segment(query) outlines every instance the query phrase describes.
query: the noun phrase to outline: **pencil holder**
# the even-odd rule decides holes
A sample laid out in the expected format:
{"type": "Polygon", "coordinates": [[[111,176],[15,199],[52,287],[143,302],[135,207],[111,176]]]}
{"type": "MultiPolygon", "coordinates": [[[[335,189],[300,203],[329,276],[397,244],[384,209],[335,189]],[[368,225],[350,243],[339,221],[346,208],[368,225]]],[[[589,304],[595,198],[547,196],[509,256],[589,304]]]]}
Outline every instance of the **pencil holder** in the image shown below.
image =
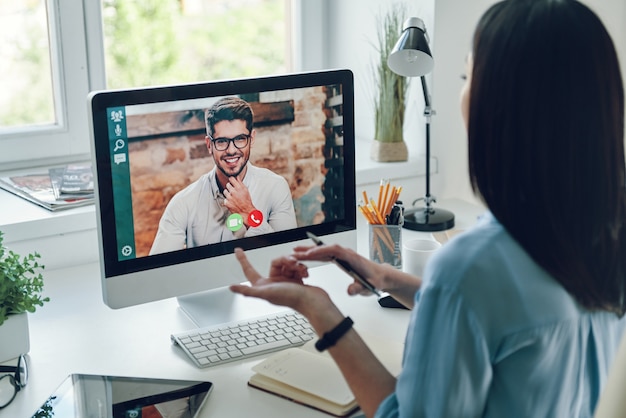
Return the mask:
{"type": "Polygon", "coordinates": [[[402,269],[402,225],[369,224],[369,254],[370,260],[380,263],[387,263],[397,269],[402,269]]]}

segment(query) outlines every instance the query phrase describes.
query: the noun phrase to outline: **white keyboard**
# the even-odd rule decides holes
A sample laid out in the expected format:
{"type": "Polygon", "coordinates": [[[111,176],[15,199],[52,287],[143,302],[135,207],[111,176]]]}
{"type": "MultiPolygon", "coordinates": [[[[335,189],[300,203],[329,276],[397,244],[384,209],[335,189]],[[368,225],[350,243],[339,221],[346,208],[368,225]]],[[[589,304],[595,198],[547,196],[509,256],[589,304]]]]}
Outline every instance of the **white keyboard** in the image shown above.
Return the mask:
{"type": "Polygon", "coordinates": [[[234,323],[222,324],[212,327],[198,329],[171,335],[172,343],[179,345],[194,363],[201,368],[222,364],[292,347],[302,345],[317,336],[308,322],[300,313],[293,311],[288,311],[234,323]]]}

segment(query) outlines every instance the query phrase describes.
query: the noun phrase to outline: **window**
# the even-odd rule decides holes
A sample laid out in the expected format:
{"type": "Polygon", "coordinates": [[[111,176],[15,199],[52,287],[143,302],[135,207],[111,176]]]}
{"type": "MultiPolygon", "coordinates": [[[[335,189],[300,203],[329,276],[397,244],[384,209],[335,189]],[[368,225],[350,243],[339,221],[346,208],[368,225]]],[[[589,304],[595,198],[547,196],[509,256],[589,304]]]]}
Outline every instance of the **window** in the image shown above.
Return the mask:
{"type": "Polygon", "coordinates": [[[321,30],[310,31],[312,26],[321,25],[325,1],[311,2],[300,0],[82,0],[0,0],[0,18],[13,22],[20,31],[13,30],[0,21],[2,61],[20,62],[23,66],[9,70],[20,77],[3,77],[3,97],[0,101],[0,164],[3,170],[88,159],[89,153],[87,94],[92,90],[251,76],[322,67],[321,63],[312,64],[311,57],[320,57],[321,45],[318,39],[305,40],[299,31],[319,34],[321,30]],[[308,57],[301,57],[297,51],[307,50],[308,57]],[[22,116],[5,116],[18,111],[22,116]],[[23,25],[17,25],[16,12],[23,25]],[[21,54],[7,58],[8,53],[21,54]],[[299,28],[296,34],[291,27],[299,28]],[[304,42],[311,43],[305,49],[304,42]]]}
{"type": "Polygon", "coordinates": [[[52,124],[56,122],[51,69],[46,6],[43,1],[21,1],[1,0],[0,5],[0,40],[3,46],[0,50],[0,71],[3,75],[0,79],[0,89],[3,93],[0,97],[0,125],[4,131],[19,130],[22,126],[52,124]]]}
{"type": "Polygon", "coordinates": [[[290,47],[290,17],[288,0],[167,0],[155,1],[103,0],[102,5],[104,33],[106,80],[107,88],[119,88],[156,85],[282,73],[291,70],[290,47]]]}
{"type": "MultiPolygon", "coordinates": [[[[80,2],[68,0],[27,0],[16,2],[9,0],[0,0],[3,11],[17,4],[26,8],[32,8],[39,17],[44,9],[46,17],[35,20],[39,28],[34,31],[47,37],[47,51],[39,49],[38,53],[49,57],[39,57],[42,66],[38,73],[43,79],[47,79],[52,91],[52,98],[49,91],[42,90],[41,95],[46,97],[46,103],[53,102],[53,111],[42,109],[38,103],[28,103],[30,84],[21,84],[14,80],[10,80],[9,89],[14,89],[18,92],[8,96],[14,97],[12,105],[27,107],[27,113],[47,115],[38,122],[14,123],[12,127],[1,126],[0,131],[0,164],[3,170],[40,164],[88,158],[89,150],[86,98],[89,88],[89,82],[86,52],[83,8],[80,2]]],[[[17,40],[2,38],[10,45],[17,40]]]]}

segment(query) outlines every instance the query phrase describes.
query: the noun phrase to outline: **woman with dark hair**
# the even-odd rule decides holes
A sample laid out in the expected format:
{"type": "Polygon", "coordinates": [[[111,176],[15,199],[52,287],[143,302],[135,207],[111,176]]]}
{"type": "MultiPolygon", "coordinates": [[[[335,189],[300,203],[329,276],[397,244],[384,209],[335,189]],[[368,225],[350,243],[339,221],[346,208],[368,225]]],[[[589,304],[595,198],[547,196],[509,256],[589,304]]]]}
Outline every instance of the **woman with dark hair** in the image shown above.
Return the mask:
{"type": "MultiPolygon", "coordinates": [[[[303,313],[320,336],[337,329],[329,349],[367,416],[490,417],[591,417],[626,324],[626,176],[624,156],[624,90],[614,46],[602,23],[587,7],[574,0],[506,0],[493,5],[479,21],[467,65],[467,79],[462,94],[462,111],[468,130],[470,179],[473,189],[489,209],[474,228],[452,239],[431,259],[422,280],[373,262],[340,246],[298,247],[291,256],[275,260],[268,278],[262,278],[248,262],[242,250],[235,252],[252,286],[232,286],[233,291],[291,307],[303,313]],[[383,368],[322,289],[302,285],[307,272],[301,260],[328,260],[333,257],[344,260],[374,284],[414,310],[407,335],[403,369],[397,380],[383,368]]],[[[365,291],[356,281],[347,288],[352,295],[365,291]]]]}
{"type": "Polygon", "coordinates": [[[474,40],[468,124],[470,177],[474,191],[479,194],[495,217],[534,260],[554,277],[582,306],[624,314],[624,259],[626,210],[624,151],[624,91],[617,58],[611,39],[599,19],[582,4],[574,1],[516,1],[508,7],[501,5],[490,9],[479,23],[474,40]]]}

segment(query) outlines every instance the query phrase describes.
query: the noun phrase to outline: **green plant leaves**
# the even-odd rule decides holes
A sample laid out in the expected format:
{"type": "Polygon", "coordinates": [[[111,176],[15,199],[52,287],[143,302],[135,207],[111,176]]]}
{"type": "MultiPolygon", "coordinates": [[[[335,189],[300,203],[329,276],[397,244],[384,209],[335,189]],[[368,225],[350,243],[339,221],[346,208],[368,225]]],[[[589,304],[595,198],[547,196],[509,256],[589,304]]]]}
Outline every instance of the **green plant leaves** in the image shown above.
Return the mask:
{"type": "Polygon", "coordinates": [[[403,3],[394,3],[386,14],[378,19],[378,43],[376,47],[379,56],[374,71],[377,93],[374,99],[375,119],[375,128],[374,139],[383,142],[403,142],[403,128],[407,94],[409,82],[407,78],[394,73],[387,65],[387,59],[400,36],[406,8],[403,3]]]}
{"type": "Polygon", "coordinates": [[[40,256],[37,252],[21,257],[12,251],[6,249],[3,245],[3,235],[0,231],[0,326],[10,315],[28,312],[35,312],[37,306],[43,306],[44,303],[50,301],[49,297],[42,297],[42,292],[44,283],[41,272],[45,267],[39,263],[40,256]]]}

